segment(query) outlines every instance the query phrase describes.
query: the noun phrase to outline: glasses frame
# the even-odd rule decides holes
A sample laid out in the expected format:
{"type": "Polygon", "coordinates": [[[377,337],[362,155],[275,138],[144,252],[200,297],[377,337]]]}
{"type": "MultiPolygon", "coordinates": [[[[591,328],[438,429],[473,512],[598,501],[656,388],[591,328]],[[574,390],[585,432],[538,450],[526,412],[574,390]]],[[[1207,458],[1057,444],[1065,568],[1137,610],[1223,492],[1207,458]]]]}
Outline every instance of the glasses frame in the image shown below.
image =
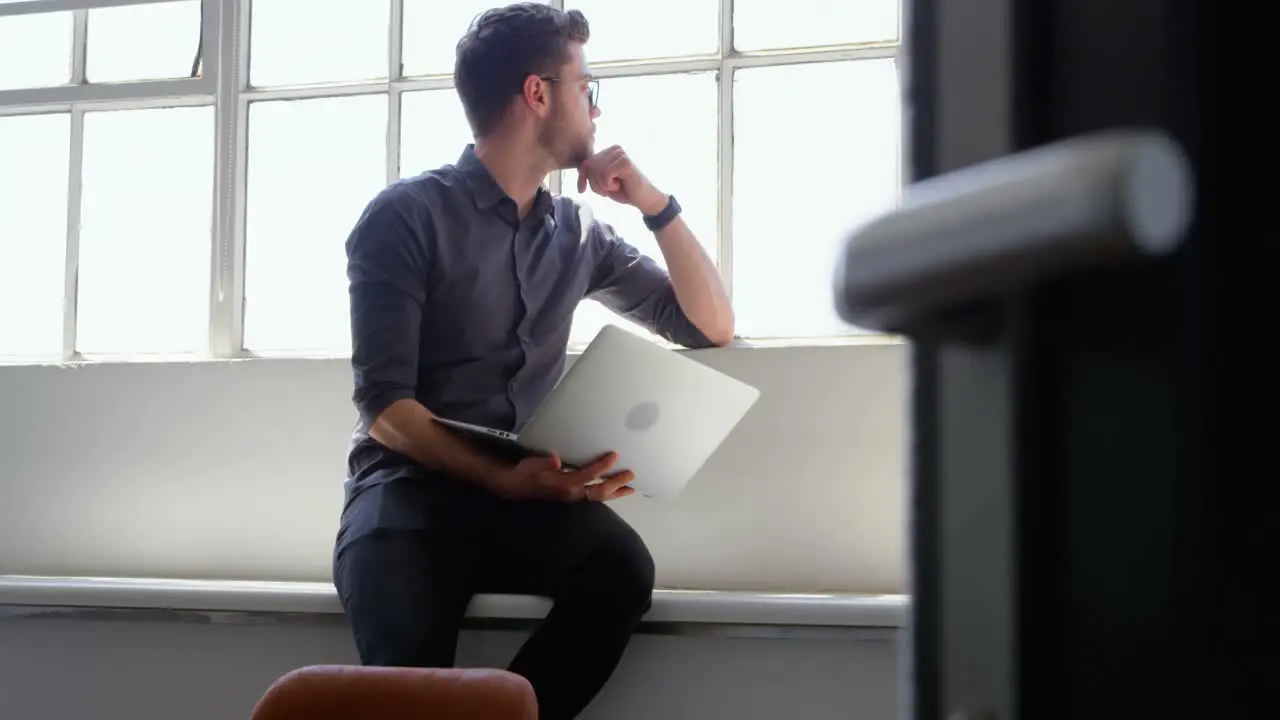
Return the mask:
{"type": "MultiPolygon", "coordinates": [[[[585,81],[588,86],[588,93],[589,107],[593,110],[598,109],[600,92],[599,87],[599,79],[593,78],[582,78],[581,81],[585,81]]],[[[562,78],[553,76],[539,76],[540,79],[549,83],[563,83],[566,81],[562,78]]]]}

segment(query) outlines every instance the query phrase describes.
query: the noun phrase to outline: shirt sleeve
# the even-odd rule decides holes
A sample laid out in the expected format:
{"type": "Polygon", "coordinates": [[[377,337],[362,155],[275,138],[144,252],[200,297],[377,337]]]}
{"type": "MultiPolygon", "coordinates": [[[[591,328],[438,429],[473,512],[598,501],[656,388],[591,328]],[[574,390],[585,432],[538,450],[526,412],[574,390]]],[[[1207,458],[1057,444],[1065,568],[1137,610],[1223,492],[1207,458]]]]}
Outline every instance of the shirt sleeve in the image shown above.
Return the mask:
{"type": "Polygon", "coordinates": [[[588,220],[587,239],[594,249],[597,260],[586,297],[596,300],[614,312],[635,322],[670,342],[688,348],[706,348],[714,345],[688,318],[679,305],[668,272],[655,261],[619,237],[612,226],[592,218],[588,220]]]}
{"type": "Polygon", "coordinates": [[[365,426],[370,426],[386,408],[398,400],[416,396],[422,313],[426,292],[426,244],[423,236],[427,222],[410,222],[403,200],[383,197],[371,203],[350,234],[346,243],[354,382],[353,401],[365,426]]]}

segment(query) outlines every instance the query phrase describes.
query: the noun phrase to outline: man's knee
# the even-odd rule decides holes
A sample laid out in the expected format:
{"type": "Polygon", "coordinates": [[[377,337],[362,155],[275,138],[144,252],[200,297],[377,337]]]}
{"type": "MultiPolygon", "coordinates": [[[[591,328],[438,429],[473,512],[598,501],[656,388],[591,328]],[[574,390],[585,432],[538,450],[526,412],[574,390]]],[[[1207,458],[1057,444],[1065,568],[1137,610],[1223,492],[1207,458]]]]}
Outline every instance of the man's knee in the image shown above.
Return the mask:
{"type": "Polygon", "coordinates": [[[619,517],[606,531],[601,533],[586,561],[581,587],[617,612],[623,612],[638,619],[651,608],[656,572],[653,558],[643,539],[619,517]]]}

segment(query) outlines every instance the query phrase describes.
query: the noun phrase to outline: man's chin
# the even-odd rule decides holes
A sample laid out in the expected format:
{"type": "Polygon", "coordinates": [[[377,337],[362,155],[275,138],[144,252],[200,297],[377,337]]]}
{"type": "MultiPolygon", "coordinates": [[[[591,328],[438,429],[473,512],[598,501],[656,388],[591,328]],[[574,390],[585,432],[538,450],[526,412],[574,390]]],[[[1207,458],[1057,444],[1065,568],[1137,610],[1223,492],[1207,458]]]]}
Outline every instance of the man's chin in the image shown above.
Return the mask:
{"type": "Polygon", "coordinates": [[[592,147],[588,147],[572,155],[568,159],[566,163],[561,169],[576,169],[579,167],[594,154],[592,147]]]}

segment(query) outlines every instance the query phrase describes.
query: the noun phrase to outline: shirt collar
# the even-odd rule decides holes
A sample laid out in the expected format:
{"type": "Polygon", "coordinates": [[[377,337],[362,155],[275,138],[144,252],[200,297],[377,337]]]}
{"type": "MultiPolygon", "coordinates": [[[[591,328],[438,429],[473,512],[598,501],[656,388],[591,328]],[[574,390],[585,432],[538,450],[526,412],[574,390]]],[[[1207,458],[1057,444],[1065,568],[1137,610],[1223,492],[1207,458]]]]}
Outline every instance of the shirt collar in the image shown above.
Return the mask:
{"type": "MultiPolygon", "coordinates": [[[[497,206],[502,199],[508,196],[476,154],[474,144],[467,144],[455,166],[471,189],[473,198],[480,209],[490,210],[497,206]]],[[[552,196],[545,186],[540,186],[535,199],[531,215],[541,217],[552,209],[552,196]]]]}

